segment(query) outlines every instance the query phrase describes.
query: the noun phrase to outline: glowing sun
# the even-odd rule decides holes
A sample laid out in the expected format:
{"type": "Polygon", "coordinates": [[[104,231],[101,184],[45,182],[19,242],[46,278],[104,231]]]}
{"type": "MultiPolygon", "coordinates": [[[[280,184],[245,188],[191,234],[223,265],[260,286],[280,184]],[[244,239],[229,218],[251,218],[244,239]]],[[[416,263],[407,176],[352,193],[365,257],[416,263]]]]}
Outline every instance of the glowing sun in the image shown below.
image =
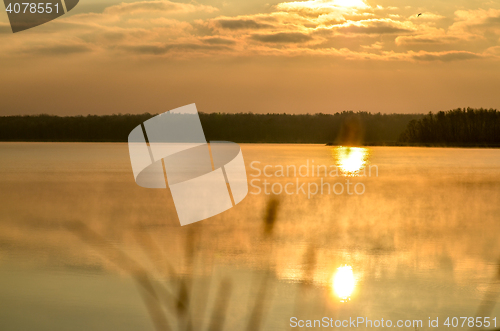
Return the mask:
{"type": "Polygon", "coordinates": [[[334,0],[334,4],[337,6],[342,7],[344,7],[351,8],[349,7],[365,8],[369,6],[362,0],[334,0]]]}

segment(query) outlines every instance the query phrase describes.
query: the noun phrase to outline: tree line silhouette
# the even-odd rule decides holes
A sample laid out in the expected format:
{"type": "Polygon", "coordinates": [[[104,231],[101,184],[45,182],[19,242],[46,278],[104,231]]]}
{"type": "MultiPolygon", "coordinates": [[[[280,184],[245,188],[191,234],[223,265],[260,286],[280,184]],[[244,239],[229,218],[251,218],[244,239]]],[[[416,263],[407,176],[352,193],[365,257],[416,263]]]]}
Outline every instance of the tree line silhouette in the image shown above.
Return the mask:
{"type": "Polygon", "coordinates": [[[400,135],[400,141],[408,143],[459,146],[500,146],[500,112],[494,109],[488,109],[458,108],[447,112],[441,111],[435,114],[430,113],[422,118],[411,120],[408,125],[406,130],[400,135]]]}
{"type": "MultiPolygon", "coordinates": [[[[353,139],[357,142],[370,144],[395,143],[410,121],[422,119],[423,115],[417,114],[386,114],[362,112],[345,111],[340,113],[330,114],[309,114],[293,115],[289,114],[219,113],[200,113],[200,118],[207,141],[214,140],[225,140],[243,143],[340,143],[353,139]]],[[[126,142],[131,129],[157,114],[146,113],[138,115],[125,114],[97,116],[98,115],[64,117],[48,115],[20,116],[8,116],[0,117],[0,141],[37,141],[126,142]]]]}

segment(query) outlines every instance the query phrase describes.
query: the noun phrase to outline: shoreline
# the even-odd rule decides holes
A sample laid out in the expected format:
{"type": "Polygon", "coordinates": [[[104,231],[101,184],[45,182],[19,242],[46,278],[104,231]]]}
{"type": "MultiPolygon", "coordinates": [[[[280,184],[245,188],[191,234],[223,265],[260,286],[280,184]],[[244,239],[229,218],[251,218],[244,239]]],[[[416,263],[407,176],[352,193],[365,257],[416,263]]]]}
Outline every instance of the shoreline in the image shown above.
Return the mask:
{"type": "Polygon", "coordinates": [[[500,148],[500,144],[456,144],[434,143],[414,143],[392,142],[378,142],[374,143],[365,143],[360,145],[352,146],[348,146],[336,143],[327,143],[326,146],[334,146],[357,147],[424,147],[447,148],[500,148]]]}
{"type": "MultiPolygon", "coordinates": [[[[346,147],[407,147],[452,148],[492,148],[490,149],[500,148],[500,144],[454,144],[432,143],[414,143],[392,142],[373,142],[354,145],[345,145],[337,143],[305,142],[245,142],[237,141],[234,143],[243,144],[283,144],[306,145],[321,145],[333,147],[337,147],[341,146],[346,147]]],[[[112,140],[108,141],[100,140],[93,141],[61,140],[0,140],[0,144],[3,143],[97,143],[128,143],[128,141],[118,141],[112,140]]]]}

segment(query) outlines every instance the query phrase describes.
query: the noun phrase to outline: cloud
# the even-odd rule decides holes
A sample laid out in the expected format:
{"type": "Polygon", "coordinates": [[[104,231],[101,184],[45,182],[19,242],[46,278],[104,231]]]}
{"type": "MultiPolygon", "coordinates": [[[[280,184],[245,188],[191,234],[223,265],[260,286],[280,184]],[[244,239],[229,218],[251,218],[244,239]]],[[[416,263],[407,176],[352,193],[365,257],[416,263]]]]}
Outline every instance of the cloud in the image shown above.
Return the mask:
{"type": "Polygon", "coordinates": [[[476,39],[481,38],[487,32],[498,34],[500,34],[500,10],[492,9],[487,10],[481,9],[476,10],[459,10],[455,12],[455,23],[449,28],[450,32],[457,34],[463,34],[476,37],[476,39]]]}
{"type": "Polygon", "coordinates": [[[168,53],[173,52],[197,51],[201,51],[203,52],[213,50],[230,50],[230,48],[223,46],[216,46],[197,44],[192,43],[176,44],[168,44],[164,43],[162,44],[154,44],[132,45],[126,45],[121,47],[121,49],[132,53],[146,55],[164,55],[168,53]]]}
{"type": "Polygon", "coordinates": [[[484,56],[470,52],[462,51],[450,51],[448,52],[444,52],[428,53],[422,52],[415,54],[411,55],[412,58],[419,61],[438,61],[447,62],[463,60],[478,59],[484,56]]]}
{"type": "Polygon", "coordinates": [[[234,30],[251,29],[261,29],[272,28],[273,26],[269,24],[265,23],[259,23],[252,19],[218,19],[217,24],[224,29],[234,30]]]}
{"type": "Polygon", "coordinates": [[[352,34],[394,34],[409,33],[415,31],[415,30],[412,26],[388,19],[379,20],[376,19],[372,20],[367,20],[352,22],[335,27],[336,31],[341,33],[352,34]]]}
{"type": "Polygon", "coordinates": [[[411,20],[420,21],[418,22],[425,21],[432,21],[439,20],[445,18],[445,16],[428,12],[422,12],[420,16],[414,15],[411,16],[407,19],[411,20]]]}
{"type": "Polygon", "coordinates": [[[487,10],[483,9],[471,10],[459,10],[455,11],[456,21],[463,21],[468,22],[469,25],[479,24],[483,24],[484,22],[489,20],[493,17],[493,21],[497,21],[494,19],[500,17],[500,9],[491,9],[487,10]]]}
{"type": "Polygon", "coordinates": [[[365,49],[371,49],[378,50],[382,49],[384,45],[383,44],[382,42],[376,42],[371,45],[362,45],[361,47],[365,49]]]}
{"type": "MultiPolygon", "coordinates": [[[[19,35],[15,43],[0,40],[4,56],[18,53],[49,56],[68,55],[91,52],[102,53],[123,52],[123,56],[193,57],[224,56],[309,56],[328,57],[362,61],[440,61],[445,62],[486,58],[498,58],[496,49],[500,36],[500,10],[459,10],[455,12],[455,21],[445,20],[441,13],[424,12],[417,20],[415,15],[408,17],[407,9],[391,7],[371,6],[363,0],[314,0],[282,2],[270,8],[270,12],[233,16],[219,16],[215,7],[190,3],[179,3],[166,0],[134,2],[110,6],[100,13],[86,13],[64,17],[38,30],[45,33],[19,35]],[[190,13],[189,20],[185,19],[185,13],[190,13]]],[[[0,22],[0,33],[9,26],[0,22]]]]}
{"type": "Polygon", "coordinates": [[[426,20],[438,20],[444,17],[440,15],[431,13],[425,13],[418,18],[415,16],[408,18],[416,24],[417,29],[414,34],[406,36],[398,36],[395,41],[396,45],[400,45],[425,48],[435,45],[455,45],[460,48],[465,46],[469,49],[462,49],[463,51],[468,50],[474,50],[475,46],[474,42],[484,42],[488,35],[500,35],[500,10],[486,10],[480,9],[478,10],[459,10],[455,12],[455,22],[447,28],[436,28],[431,25],[425,23],[426,20]],[[423,23],[419,23],[421,18],[423,23]]]}
{"type": "Polygon", "coordinates": [[[218,37],[207,37],[209,38],[204,38],[200,40],[203,42],[213,45],[232,45],[236,44],[235,40],[231,39],[224,38],[218,37]]]}
{"type": "Polygon", "coordinates": [[[134,14],[148,12],[177,13],[190,13],[199,11],[211,13],[219,10],[215,7],[195,4],[178,3],[165,0],[163,1],[146,1],[127,3],[121,3],[121,4],[108,7],[104,10],[104,14],[118,15],[129,14],[134,14]]]}
{"type": "Polygon", "coordinates": [[[396,44],[399,45],[420,45],[439,44],[443,44],[445,39],[433,36],[426,36],[422,35],[420,36],[401,36],[396,38],[396,44]]]}
{"type": "Polygon", "coordinates": [[[81,44],[59,44],[40,46],[36,46],[24,49],[20,52],[26,55],[57,56],[68,55],[87,53],[92,51],[92,48],[82,42],[81,44]]]}
{"type": "Polygon", "coordinates": [[[489,48],[484,52],[488,54],[500,55],[500,46],[494,46],[489,48]]]}
{"type": "Polygon", "coordinates": [[[429,28],[423,31],[418,31],[421,33],[414,35],[402,36],[398,36],[395,40],[396,45],[417,46],[425,47],[427,45],[447,45],[452,44],[458,42],[463,39],[458,35],[450,35],[443,29],[429,28]]]}
{"type": "Polygon", "coordinates": [[[282,33],[266,34],[254,34],[250,37],[254,40],[266,43],[303,43],[309,41],[313,39],[310,35],[305,34],[296,32],[280,32],[282,33]]]}

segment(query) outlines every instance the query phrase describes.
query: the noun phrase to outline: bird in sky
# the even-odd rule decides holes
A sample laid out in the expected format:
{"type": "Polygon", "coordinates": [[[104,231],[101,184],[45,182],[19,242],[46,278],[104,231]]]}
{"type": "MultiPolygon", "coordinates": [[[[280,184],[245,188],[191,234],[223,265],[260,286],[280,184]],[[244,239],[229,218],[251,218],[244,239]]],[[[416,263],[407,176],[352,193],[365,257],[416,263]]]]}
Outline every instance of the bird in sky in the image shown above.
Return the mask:
{"type": "Polygon", "coordinates": [[[422,15],[422,13],[420,13],[416,16],[418,17],[422,15]]]}

